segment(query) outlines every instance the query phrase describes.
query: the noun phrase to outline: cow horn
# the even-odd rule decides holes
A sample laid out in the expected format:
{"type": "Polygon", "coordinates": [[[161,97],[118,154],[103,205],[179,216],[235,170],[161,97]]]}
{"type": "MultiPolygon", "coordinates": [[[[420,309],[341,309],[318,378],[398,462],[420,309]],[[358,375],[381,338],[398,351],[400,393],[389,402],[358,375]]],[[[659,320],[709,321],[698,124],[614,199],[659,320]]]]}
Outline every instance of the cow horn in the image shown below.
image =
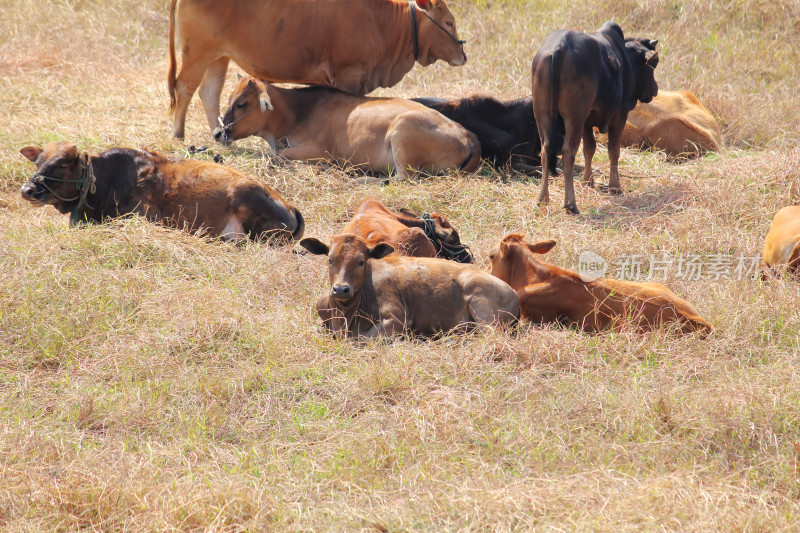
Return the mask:
{"type": "Polygon", "coordinates": [[[650,40],[649,43],[652,48],[655,48],[658,42],[658,39],[654,39],[656,40],[650,40]]]}
{"type": "Polygon", "coordinates": [[[243,76],[239,73],[237,71],[237,81],[242,79],[243,76]]]}

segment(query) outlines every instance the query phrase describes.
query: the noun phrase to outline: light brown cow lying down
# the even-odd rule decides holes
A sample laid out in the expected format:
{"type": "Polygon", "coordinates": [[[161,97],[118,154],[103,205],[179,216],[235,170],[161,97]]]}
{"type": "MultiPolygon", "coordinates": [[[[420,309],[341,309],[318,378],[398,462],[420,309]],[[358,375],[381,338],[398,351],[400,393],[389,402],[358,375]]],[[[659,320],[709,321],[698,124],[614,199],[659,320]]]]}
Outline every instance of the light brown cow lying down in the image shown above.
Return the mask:
{"type": "Polygon", "coordinates": [[[552,240],[541,241],[533,244],[526,242],[521,234],[509,234],[490,253],[492,274],[507,282],[520,296],[522,317],[540,323],[554,322],[579,325],[585,331],[596,332],[610,327],[618,329],[627,323],[640,330],[649,330],[667,323],[676,323],[683,334],[698,331],[705,336],[714,330],[690,304],[673,293],[663,285],[655,283],[640,283],[609,279],[600,279],[586,283],[575,273],[537,260],[537,254],[544,254],[555,246],[556,242],[552,240]]]}
{"type": "MultiPolygon", "coordinates": [[[[722,143],[720,130],[716,120],[690,91],[673,92],[669,91],[662,91],[649,103],[639,102],[629,114],[621,138],[622,146],[638,148],[653,148],[665,151],[670,156],[694,157],[708,151],[719,151],[722,143]]],[[[607,137],[600,136],[604,143],[607,137]]]]}
{"type": "Polygon", "coordinates": [[[383,242],[390,244],[394,249],[393,254],[420,257],[439,257],[465,263],[473,263],[473,258],[467,247],[461,244],[458,233],[444,216],[434,212],[425,220],[409,210],[402,210],[402,213],[391,211],[379,201],[374,199],[366,199],[358,206],[352,218],[342,232],[356,235],[366,240],[371,247],[383,242]],[[433,235],[429,238],[426,232],[426,224],[433,235]]]}
{"type": "Polygon", "coordinates": [[[77,147],[65,141],[48,143],[44,150],[29,145],[19,151],[36,165],[36,173],[21,189],[22,197],[37,206],[52,205],[63,214],[70,213],[72,224],[84,221],[101,222],[106,219],[131,214],[138,214],[148,219],[193,232],[202,231],[213,237],[235,240],[272,238],[285,242],[301,238],[304,228],[304,222],[300,212],[276,191],[260,183],[253,177],[228,167],[208,162],[170,159],[158,153],[128,148],[114,148],[98,153],[80,152],[77,147]]]}
{"type": "Polygon", "coordinates": [[[223,124],[213,134],[218,141],[226,143],[253,135],[263,137],[275,151],[281,139],[286,139],[288,147],[280,152],[285,158],[307,162],[330,161],[350,164],[370,173],[386,173],[393,169],[399,178],[404,178],[418,170],[433,173],[459,169],[470,172],[476,169],[480,161],[480,146],[476,136],[458,124],[421,104],[404,99],[355,96],[327,88],[313,87],[294,89],[279,88],[251,77],[243,77],[229,99],[229,107],[222,120],[223,124]]]}
{"type": "Polygon", "coordinates": [[[389,336],[406,332],[423,335],[429,335],[448,331],[459,326],[496,323],[502,325],[513,324],[519,318],[519,300],[516,293],[505,283],[472,265],[461,264],[440,259],[388,256],[393,250],[390,244],[382,243],[372,247],[362,238],[348,233],[332,237],[330,246],[314,238],[303,239],[300,244],[315,255],[328,255],[330,292],[318,299],[317,310],[326,327],[338,336],[389,336]]]}
{"type": "Polygon", "coordinates": [[[792,275],[800,275],[800,206],[788,206],[781,209],[774,217],[766,238],[762,254],[762,269],[770,269],[773,273],[777,273],[784,269],[792,275]]]}

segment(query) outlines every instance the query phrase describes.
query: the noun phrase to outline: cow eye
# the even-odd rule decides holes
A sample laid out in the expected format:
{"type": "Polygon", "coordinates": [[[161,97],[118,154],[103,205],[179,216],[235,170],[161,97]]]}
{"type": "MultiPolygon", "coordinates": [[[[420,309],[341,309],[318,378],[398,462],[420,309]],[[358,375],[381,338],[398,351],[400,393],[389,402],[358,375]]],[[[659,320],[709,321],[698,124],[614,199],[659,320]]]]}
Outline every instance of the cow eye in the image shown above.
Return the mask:
{"type": "Polygon", "coordinates": [[[490,254],[489,256],[490,260],[493,260],[495,258],[495,254],[490,254]]]}
{"type": "Polygon", "coordinates": [[[454,26],[453,22],[449,21],[447,21],[446,24],[447,27],[451,28],[455,27],[454,26]]]}
{"type": "Polygon", "coordinates": [[[331,265],[332,265],[332,259],[329,258],[328,260],[328,264],[331,265]]]}
{"type": "Polygon", "coordinates": [[[243,103],[239,103],[234,106],[238,109],[243,109],[247,107],[248,103],[246,102],[241,102],[243,103]]]}
{"type": "Polygon", "coordinates": [[[365,265],[365,261],[364,260],[360,260],[358,264],[359,267],[363,267],[365,265]]]}

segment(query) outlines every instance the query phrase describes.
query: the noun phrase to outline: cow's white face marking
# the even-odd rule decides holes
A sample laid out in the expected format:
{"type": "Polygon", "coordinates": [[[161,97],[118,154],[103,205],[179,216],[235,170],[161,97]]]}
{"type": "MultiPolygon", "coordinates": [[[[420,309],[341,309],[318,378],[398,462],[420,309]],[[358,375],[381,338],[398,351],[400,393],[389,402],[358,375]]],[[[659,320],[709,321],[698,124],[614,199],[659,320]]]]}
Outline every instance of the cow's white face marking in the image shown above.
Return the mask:
{"type": "Polygon", "coordinates": [[[240,241],[245,240],[247,236],[241,223],[236,215],[232,215],[220,235],[220,238],[224,240],[240,241]]]}

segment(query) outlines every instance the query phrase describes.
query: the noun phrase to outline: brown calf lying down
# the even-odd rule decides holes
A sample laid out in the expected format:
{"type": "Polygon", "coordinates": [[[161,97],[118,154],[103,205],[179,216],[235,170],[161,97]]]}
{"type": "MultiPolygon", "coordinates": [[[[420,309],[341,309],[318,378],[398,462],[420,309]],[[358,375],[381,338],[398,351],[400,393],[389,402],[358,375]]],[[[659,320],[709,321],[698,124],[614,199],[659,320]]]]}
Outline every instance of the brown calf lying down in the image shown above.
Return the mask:
{"type": "MultiPolygon", "coordinates": [[[[672,92],[668,91],[662,91],[649,103],[639,102],[629,114],[621,138],[621,145],[636,148],[653,148],[665,151],[669,156],[695,157],[707,151],[719,151],[721,144],[721,133],[716,120],[691,92],[687,91],[672,92]]],[[[602,142],[607,142],[607,138],[597,138],[602,142]]]]}
{"type": "Polygon", "coordinates": [[[420,217],[411,211],[403,209],[401,213],[391,211],[379,201],[374,199],[366,199],[358,206],[352,218],[342,232],[356,235],[366,240],[369,246],[374,246],[382,242],[389,244],[394,248],[396,255],[450,259],[463,263],[472,263],[474,259],[468,248],[461,244],[458,232],[453,228],[445,217],[438,213],[434,213],[420,217]]]}
{"type": "Polygon", "coordinates": [[[673,293],[663,285],[655,283],[640,283],[609,279],[600,279],[586,283],[575,273],[537,260],[537,254],[544,254],[556,245],[554,240],[541,241],[533,244],[526,242],[521,234],[509,234],[490,252],[491,272],[514,288],[520,297],[522,317],[538,323],[556,322],[576,325],[585,331],[596,332],[611,327],[617,329],[628,323],[639,330],[649,330],[667,323],[676,323],[682,333],[700,332],[708,335],[714,330],[690,304],[673,293]]]}
{"type": "Polygon", "coordinates": [[[280,152],[285,158],[310,162],[331,161],[351,164],[365,171],[384,174],[393,169],[399,178],[404,178],[418,170],[433,173],[459,169],[470,172],[476,169],[480,161],[480,146],[476,136],[451,120],[419,103],[396,98],[359,97],[331,89],[318,87],[288,89],[276,87],[250,77],[243,77],[230,97],[228,110],[222,120],[223,124],[213,134],[218,141],[226,143],[253,135],[262,136],[275,150],[279,140],[286,139],[288,147],[280,152]]]}
{"type": "Polygon", "coordinates": [[[628,114],[635,106],[637,101],[650,102],[659,91],[653,74],[659,59],[655,48],[657,40],[625,37],[620,26],[613,22],[607,22],[595,34],[561,30],[548,34],[532,62],[532,92],[534,113],[542,145],[543,178],[538,203],[549,202],[549,177],[552,172],[550,155],[553,148],[561,146],[565,189],[565,209],[578,214],[573,183],[574,159],[582,138],[584,149],[584,182],[593,187],[591,163],[596,149],[593,127],[609,134],[608,151],[610,165],[609,192],[621,194],[618,169],[621,136],[628,114]],[[563,146],[558,137],[564,132],[563,146]]]}
{"type": "Polygon", "coordinates": [[[276,191],[260,183],[253,177],[228,167],[202,161],[169,159],[158,153],[128,148],[114,148],[98,153],[80,152],[77,147],[65,141],[48,143],[44,149],[28,146],[19,151],[37,166],[36,174],[21,188],[22,197],[37,206],[50,204],[63,214],[71,213],[71,224],[87,221],[99,222],[128,214],[136,214],[170,226],[232,240],[273,238],[283,242],[299,239],[303,234],[304,222],[300,212],[276,191]]]}
{"type": "Polygon", "coordinates": [[[169,12],[169,64],[167,81],[171,102],[170,108],[175,110],[174,135],[183,138],[186,110],[197,87],[211,128],[215,127],[219,111],[219,101],[228,65],[231,59],[251,75],[271,81],[331,86],[352,94],[364,95],[377,88],[395,86],[417,62],[424,67],[442,59],[452,65],[463,65],[466,61],[462,41],[458,40],[455,20],[444,0],[417,0],[415,4],[402,0],[257,0],[229,0],[210,2],[206,0],[171,0],[169,12]],[[181,71],[177,76],[176,47],[181,53],[181,71]]]}
{"type": "Polygon", "coordinates": [[[762,254],[762,270],[768,269],[773,273],[777,273],[784,269],[792,275],[800,275],[800,206],[788,206],[781,209],[774,217],[766,238],[762,254]]]}
{"type": "Polygon", "coordinates": [[[467,325],[497,323],[501,325],[513,324],[519,318],[519,300],[516,293],[505,283],[472,265],[461,264],[439,259],[387,256],[393,252],[393,247],[385,242],[372,247],[362,238],[348,233],[332,237],[330,246],[312,238],[303,239],[300,244],[314,254],[328,256],[331,291],[318,300],[317,310],[326,327],[339,336],[389,336],[406,332],[423,335],[430,335],[467,325]]]}

